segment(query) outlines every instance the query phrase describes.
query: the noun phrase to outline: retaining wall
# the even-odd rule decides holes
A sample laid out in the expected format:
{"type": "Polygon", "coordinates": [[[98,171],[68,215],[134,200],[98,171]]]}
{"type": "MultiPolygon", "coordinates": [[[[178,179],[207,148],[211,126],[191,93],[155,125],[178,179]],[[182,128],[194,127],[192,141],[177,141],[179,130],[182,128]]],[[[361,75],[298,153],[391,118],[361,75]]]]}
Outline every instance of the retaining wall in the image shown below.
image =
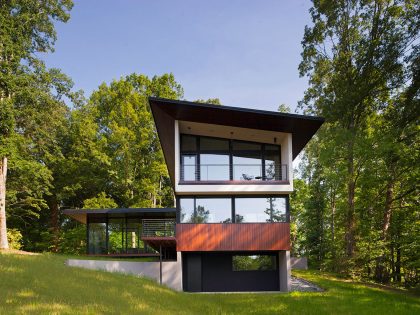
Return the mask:
{"type": "MultiPolygon", "coordinates": [[[[66,263],[69,266],[74,267],[78,267],[95,270],[102,270],[112,272],[117,272],[155,279],[158,283],[160,279],[160,262],[143,262],[139,261],[135,262],[123,261],[92,260],[72,259],[68,259],[66,263]]],[[[171,288],[178,291],[182,291],[182,270],[181,253],[177,252],[177,261],[162,261],[162,284],[166,285],[171,288]]]]}

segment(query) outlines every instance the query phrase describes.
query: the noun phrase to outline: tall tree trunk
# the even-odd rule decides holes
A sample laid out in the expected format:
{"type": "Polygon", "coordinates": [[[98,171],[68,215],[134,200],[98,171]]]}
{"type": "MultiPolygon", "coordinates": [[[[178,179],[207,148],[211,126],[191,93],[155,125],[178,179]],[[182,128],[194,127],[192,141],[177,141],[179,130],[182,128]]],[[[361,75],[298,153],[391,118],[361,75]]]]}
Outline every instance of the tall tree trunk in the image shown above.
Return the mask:
{"type": "MultiPolygon", "coordinates": [[[[336,267],[336,255],[335,236],[335,222],[336,204],[336,200],[335,189],[332,190],[331,203],[331,237],[332,243],[331,247],[332,249],[333,269],[337,268],[336,267]]],[[[332,270],[335,271],[337,270],[332,270]]]]}
{"type": "Polygon", "coordinates": [[[59,208],[57,200],[55,196],[52,196],[48,201],[50,212],[51,218],[50,216],[51,223],[50,221],[51,226],[52,240],[52,244],[51,250],[54,252],[58,252],[59,250],[60,227],[59,222],[59,208]]]}
{"type": "Polygon", "coordinates": [[[396,255],[395,272],[396,277],[396,281],[399,283],[401,283],[401,251],[400,244],[397,244],[396,255]]]}
{"type": "Polygon", "coordinates": [[[7,157],[2,157],[1,159],[0,172],[0,249],[9,249],[8,238],[7,239],[6,217],[6,213],[5,209],[6,205],[6,189],[7,167],[7,157]]]}
{"type": "Polygon", "coordinates": [[[347,160],[348,181],[347,185],[348,195],[347,205],[346,228],[345,240],[346,244],[346,252],[347,258],[353,258],[354,255],[355,243],[355,190],[354,167],[353,138],[348,147],[348,162],[347,160]]]}
{"type": "Polygon", "coordinates": [[[391,176],[387,183],[386,196],[384,211],[383,215],[382,236],[383,240],[387,240],[388,232],[390,225],[392,210],[393,194],[395,181],[394,176],[391,176]]]}

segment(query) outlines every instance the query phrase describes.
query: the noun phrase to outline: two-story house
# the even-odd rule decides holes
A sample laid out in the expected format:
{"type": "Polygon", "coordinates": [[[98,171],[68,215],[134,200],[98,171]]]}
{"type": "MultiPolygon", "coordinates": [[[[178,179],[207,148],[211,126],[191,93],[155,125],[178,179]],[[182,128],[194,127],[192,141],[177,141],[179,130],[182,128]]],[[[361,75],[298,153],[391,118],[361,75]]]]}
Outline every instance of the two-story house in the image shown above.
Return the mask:
{"type": "Polygon", "coordinates": [[[289,196],[293,191],[293,173],[292,162],[320,127],[324,120],[316,117],[155,98],[150,98],[149,102],[176,197],[176,208],[150,209],[67,210],[65,213],[82,222],[87,223],[88,254],[127,256],[158,255],[164,260],[178,260],[177,267],[170,272],[177,273],[183,291],[198,292],[255,291],[290,291],[290,227],[289,196]]]}

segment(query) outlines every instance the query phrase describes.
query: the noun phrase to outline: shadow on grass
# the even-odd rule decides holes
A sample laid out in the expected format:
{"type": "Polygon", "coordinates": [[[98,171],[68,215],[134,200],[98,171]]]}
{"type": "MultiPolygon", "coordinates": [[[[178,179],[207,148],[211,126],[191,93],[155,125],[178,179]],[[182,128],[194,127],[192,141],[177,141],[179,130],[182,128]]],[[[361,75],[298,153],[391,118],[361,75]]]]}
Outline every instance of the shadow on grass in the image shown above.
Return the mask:
{"type": "Polygon", "coordinates": [[[324,292],[295,292],[288,294],[279,294],[192,294],[176,292],[164,286],[160,286],[153,281],[128,275],[76,268],[65,267],[66,256],[47,254],[36,256],[4,255],[0,254],[0,314],[13,314],[17,313],[32,314],[54,313],[59,314],[206,314],[279,314],[283,313],[310,314],[420,314],[420,301],[412,297],[362,285],[350,283],[308,272],[298,275],[328,290],[324,292]]]}

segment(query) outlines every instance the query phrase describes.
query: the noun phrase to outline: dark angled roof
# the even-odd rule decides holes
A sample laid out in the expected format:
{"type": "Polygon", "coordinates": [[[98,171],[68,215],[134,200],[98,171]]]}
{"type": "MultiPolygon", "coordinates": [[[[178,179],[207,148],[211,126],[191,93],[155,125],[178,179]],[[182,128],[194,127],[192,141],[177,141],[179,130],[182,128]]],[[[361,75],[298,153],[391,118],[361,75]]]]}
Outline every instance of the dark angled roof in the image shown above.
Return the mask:
{"type": "Polygon", "coordinates": [[[174,150],[174,121],[179,120],[245,128],[271,131],[288,133],[292,133],[293,159],[298,155],[324,122],[324,118],[318,117],[258,110],[244,108],[206,104],[191,102],[149,97],[149,102],[163,151],[170,176],[174,180],[175,167],[174,150]]]}
{"type": "Polygon", "coordinates": [[[111,209],[69,209],[63,210],[63,213],[83,223],[86,223],[86,218],[88,214],[97,215],[104,215],[104,214],[112,216],[122,215],[125,216],[138,216],[151,217],[155,216],[162,217],[175,217],[176,212],[176,208],[113,208],[111,209]]]}

